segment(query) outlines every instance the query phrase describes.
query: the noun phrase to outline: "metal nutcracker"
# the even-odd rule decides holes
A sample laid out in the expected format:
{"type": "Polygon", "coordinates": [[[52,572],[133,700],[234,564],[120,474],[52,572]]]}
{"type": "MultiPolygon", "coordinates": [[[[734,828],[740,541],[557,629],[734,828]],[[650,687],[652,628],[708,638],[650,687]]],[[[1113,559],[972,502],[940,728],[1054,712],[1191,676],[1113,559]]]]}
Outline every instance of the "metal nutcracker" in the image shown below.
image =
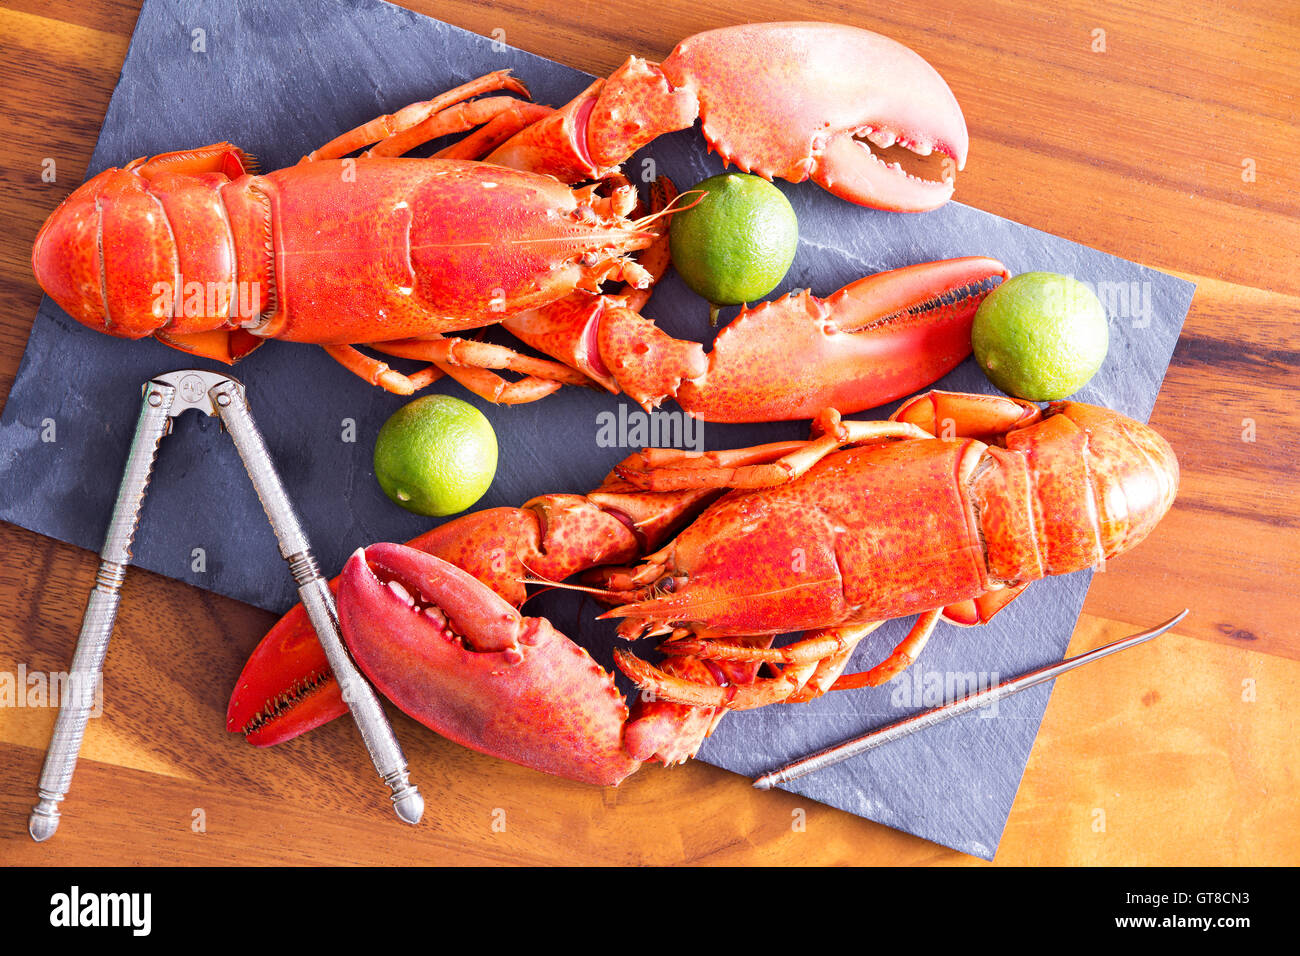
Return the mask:
{"type": "Polygon", "coordinates": [[[67,793],[97,689],[143,500],[161,439],[171,432],[172,420],[192,408],[220,418],[232,438],[263,505],[298,588],[298,592],[374,764],[386,784],[393,790],[392,798],[398,817],[411,824],[420,822],[424,801],[408,778],[406,760],[375,693],[354,665],[342,642],[333,595],[317,567],[306,536],[281,483],[250,412],[241,383],[229,376],[201,370],[180,370],[153,378],[143,386],[143,403],[101,555],[102,559],[83,619],[67,685],[69,689],[58,714],[38,785],[39,801],[29,817],[29,833],[38,842],[54,835],[60,822],[58,805],[67,793]]]}

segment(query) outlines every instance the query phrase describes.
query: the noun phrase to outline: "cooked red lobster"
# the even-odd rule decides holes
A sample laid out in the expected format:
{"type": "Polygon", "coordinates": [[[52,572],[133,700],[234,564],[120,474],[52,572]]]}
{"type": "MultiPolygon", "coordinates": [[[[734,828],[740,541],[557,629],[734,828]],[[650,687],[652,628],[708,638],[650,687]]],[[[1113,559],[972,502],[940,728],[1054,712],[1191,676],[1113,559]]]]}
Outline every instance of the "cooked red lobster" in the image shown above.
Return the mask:
{"type": "Polygon", "coordinates": [[[687,412],[715,422],[810,418],[825,406],[851,412],[886,403],[932,383],[967,356],[974,308],[1007,271],[994,259],[974,258],[924,264],[864,278],[822,300],[806,292],[747,309],[717,336],[712,350],[670,337],[638,313],[653,282],[668,266],[664,220],[672,212],[670,182],[645,211],[617,166],[656,136],[700,122],[711,148],[742,169],[799,182],[810,177],[846,200],[901,212],[931,209],[947,201],[967,153],[967,131],[960,109],[943,79],[917,54],[878,34],[837,25],[785,23],[732,27],[690,37],[660,65],[634,58],[557,111],[497,92],[528,93],[508,72],[494,73],[351,130],[290,167],[259,175],[249,156],[227,143],[155,156],[102,172],[74,191],[46,222],[35,241],[32,266],[43,289],[75,319],[96,330],[131,339],[148,336],[190,353],[233,363],[269,338],[317,344],[369,382],[406,395],[446,373],[491,402],[529,402],[570,383],[624,392],[647,408],[673,397],[687,412]],[[527,356],[502,346],[442,336],[498,323],[556,361],[527,356]],[[432,364],[408,376],[353,347],[359,345],[432,364]],[[402,156],[424,142],[478,128],[428,160],[402,156]],[[599,294],[606,280],[626,283],[620,294],[599,294]],[[491,369],[509,369],[523,377],[509,382],[491,369]]]}
{"type": "MultiPolygon", "coordinates": [[[[702,454],[654,449],[628,457],[600,488],[587,495],[546,495],[517,508],[491,509],[449,521],[406,545],[378,544],[353,555],[337,583],[341,631],[359,666],[382,693],[414,718],[460,744],[538,769],[598,784],[616,784],[649,758],[672,764],[688,758],[727,711],[811,699],[826,692],[884,683],[915,661],[941,617],[960,625],[984,623],[1035,580],[1099,565],[1142,541],[1169,510],[1178,488],[1178,465],[1171,447],[1151,428],[1105,408],[1073,402],[1039,406],[1009,398],[934,392],[907,401],[887,422],[844,421],[832,410],[817,417],[812,439],[702,454]],[[583,571],[627,639],[659,635],[665,660],[658,668],[620,648],[616,664],[644,690],[629,709],[610,675],[545,619],[520,615],[528,582],[558,582],[583,571]],[[844,674],[857,643],[883,620],[917,614],[916,624],[886,659],[861,673],[844,674]],[[796,642],[772,648],[776,635],[803,630],[796,642]]],[[[230,701],[227,726],[260,746],[280,742],[344,713],[343,703],[301,607],[273,627],[246,664],[230,701]]]]}

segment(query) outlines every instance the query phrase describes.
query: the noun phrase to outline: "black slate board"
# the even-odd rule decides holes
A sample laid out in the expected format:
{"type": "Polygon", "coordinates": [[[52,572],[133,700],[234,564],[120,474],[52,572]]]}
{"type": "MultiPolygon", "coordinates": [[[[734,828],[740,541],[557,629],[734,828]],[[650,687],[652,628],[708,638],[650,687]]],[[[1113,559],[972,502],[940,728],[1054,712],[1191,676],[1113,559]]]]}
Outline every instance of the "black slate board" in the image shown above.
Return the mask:
{"type": "MultiPolygon", "coordinates": [[[[351,126],[494,69],[513,68],[541,102],[559,105],[588,85],[587,75],[376,0],[315,0],[291,4],[145,1],[88,173],[143,155],[230,139],[258,156],[266,169],[286,165],[351,126]],[[200,29],[206,52],[192,51],[200,29]]],[[[1097,284],[1111,311],[1112,346],[1106,364],[1079,397],[1147,420],[1192,297],[1192,284],[955,203],[925,215],[900,216],[850,206],[812,185],[779,184],[798,212],[802,243],[779,294],[806,286],[824,296],[862,275],[915,262],[977,253],[1000,257],[1012,271],[1058,271],[1097,284]]],[[[0,426],[0,518],[89,549],[99,549],[138,408],[140,385],[153,375],[198,363],[159,344],[116,340],[82,328],[47,299],[42,304],[0,426]]],[[[358,544],[409,539],[432,525],[389,504],[374,483],[369,457],[375,431],[402,400],[365,385],[313,348],[272,342],[235,368],[325,570],[335,572],[358,544]],[[356,441],[342,440],[349,419],[355,423],[356,441]]],[[[1047,701],[1047,686],[1003,702],[998,711],[960,719],[795,783],[791,788],[810,798],[988,859],[996,848],[1047,701]]],[[[706,761],[748,776],[931,704],[958,679],[992,682],[1061,657],[1081,609],[1090,573],[1037,583],[990,626],[972,630],[942,629],[913,670],[884,688],[728,716],[699,756],[706,761]]],[[[290,579],[236,453],[212,420],[190,415],[163,446],[134,551],[137,565],[268,609],[283,610],[294,600],[290,579]],[[203,548],[205,569],[195,572],[195,548],[203,548]]],[[[445,381],[436,387],[481,406],[498,431],[502,452],[497,479],[480,506],[516,505],[537,493],[589,490],[628,449],[597,447],[597,415],[627,400],[571,388],[530,406],[491,407],[445,381]]],[[[656,140],[627,166],[635,175],[646,155],[683,187],[722,169],[694,130],[656,140]]],[[[531,604],[609,665],[612,629],[594,621],[595,607],[569,595],[548,594],[531,604]]],[[[670,274],[646,311],[673,334],[707,340],[703,305],[670,274]]],[[[806,423],[703,427],[706,448],[723,448],[807,435],[806,423]]],[[[858,654],[862,666],[881,658],[911,623],[899,620],[881,628],[858,654]]],[[[945,389],[993,391],[970,360],[938,384],[945,389]]]]}

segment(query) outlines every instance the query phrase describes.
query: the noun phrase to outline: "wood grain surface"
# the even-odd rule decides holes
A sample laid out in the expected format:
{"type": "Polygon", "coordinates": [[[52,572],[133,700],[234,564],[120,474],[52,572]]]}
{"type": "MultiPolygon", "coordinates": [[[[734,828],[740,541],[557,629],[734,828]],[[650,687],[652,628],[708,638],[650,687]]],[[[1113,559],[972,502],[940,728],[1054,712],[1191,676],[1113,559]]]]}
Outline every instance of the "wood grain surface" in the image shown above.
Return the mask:
{"type": "MultiPolygon", "coordinates": [[[[842,21],[889,34],[919,51],[949,80],[972,130],[971,161],[957,183],[959,201],[1196,281],[1199,289],[1151,421],[1179,451],[1183,482],[1176,506],[1149,540],[1096,577],[1069,652],[1076,654],[1189,606],[1194,613],[1170,636],[1061,680],[1055,690],[994,864],[1300,864],[1300,807],[1294,702],[1300,694],[1300,484],[1297,391],[1300,350],[1300,122],[1300,13],[1292,0],[1240,4],[1168,2],[832,2],[750,0],[744,20],[811,19],[842,21]]],[[[339,721],[272,751],[257,751],[224,730],[224,708],[236,674],[273,616],[133,568],[105,669],[106,713],[90,725],[59,835],[43,846],[29,840],[25,823],[55,712],[47,709],[0,708],[0,862],[9,864],[416,863],[979,864],[969,857],[785,793],[755,793],[746,780],[705,765],[644,769],[616,790],[584,787],[470,753],[389,710],[430,807],[418,830],[397,825],[349,722],[339,721]]],[[[41,294],[30,272],[30,245],[42,220],[83,177],[139,8],[128,0],[5,0],[0,6],[0,218],[0,394],[11,388],[41,294]],[[42,182],[44,159],[56,161],[57,183],[42,182]]],[[[681,0],[544,3],[407,0],[418,11],[596,74],[608,74],[630,53],[659,59],[687,34],[740,21],[735,4],[681,0]]],[[[66,670],[96,564],[93,554],[0,524],[0,672],[66,670]]]]}

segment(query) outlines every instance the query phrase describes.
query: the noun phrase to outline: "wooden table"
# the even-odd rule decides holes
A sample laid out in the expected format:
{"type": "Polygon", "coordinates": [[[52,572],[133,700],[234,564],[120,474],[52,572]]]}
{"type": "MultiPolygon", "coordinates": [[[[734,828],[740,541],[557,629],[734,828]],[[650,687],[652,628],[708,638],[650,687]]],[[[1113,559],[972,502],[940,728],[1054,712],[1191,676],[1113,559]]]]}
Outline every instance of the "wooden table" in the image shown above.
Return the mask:
{"type": "MultiPolygon", "coordinates": [[[[1074,654],[1191,606],[1194,614],[1170,636],[1062,681],[1053,694],[996,862],[1002,864],[1252,864],[1300,862],[1300,808],[1292,701],[1300,697],[1300,593],[1297,374],[1300,293],[1296,91],[1300,89],[1300,19],[1291,0],[1238,4],[1036,2],[866,3],[750,0],[746,18],[840,20],[887,33],[923,53],[950,82],[971,124],[972,159],[957,188],[960,201],[1195,280],[1200,287],[1151,421],[1177,448],[1184,474],[1178,503],[1150,540],[1097,575],[1069,651],[1074,654]]],[[[39,847],[26,836],[26,819],[54,714],[49,709],[0,709],[0,862],[36,864],[363,863],[976,863],[969,857],[785,793],[756,794],[744,779],[704,765],[641,771],[617,790],[583,787],[464,751],[397,714],[394,721],[430,807],[418,830],[396,826],[350,723],[341,721],[266,753],[223,731],[226,700],[241,665],[273,616],[140,570],[131,571],[104,679],[112,694],[107,713],[91,724],[59,837],[39,847]]],[[[82,178],[139,9],[131,0],[7,0],[0,12],[0,84],[5,90],[0,148],[0,390],[10,390],[40,294],[30,272],[30,246],[41,221],[82,178]],[[56,161],[57,183],[41,181],[45,158],[56,161]]],[[[735,5],[689,1],[548,4],[412,0],[417,10],[603,76],[630,52],[659,59],[684,35],[738,21],[735,5]]],[[[0,670],[65,670],[96,565],[95,555],[5,524],[0,527],[0,670]]]]}

